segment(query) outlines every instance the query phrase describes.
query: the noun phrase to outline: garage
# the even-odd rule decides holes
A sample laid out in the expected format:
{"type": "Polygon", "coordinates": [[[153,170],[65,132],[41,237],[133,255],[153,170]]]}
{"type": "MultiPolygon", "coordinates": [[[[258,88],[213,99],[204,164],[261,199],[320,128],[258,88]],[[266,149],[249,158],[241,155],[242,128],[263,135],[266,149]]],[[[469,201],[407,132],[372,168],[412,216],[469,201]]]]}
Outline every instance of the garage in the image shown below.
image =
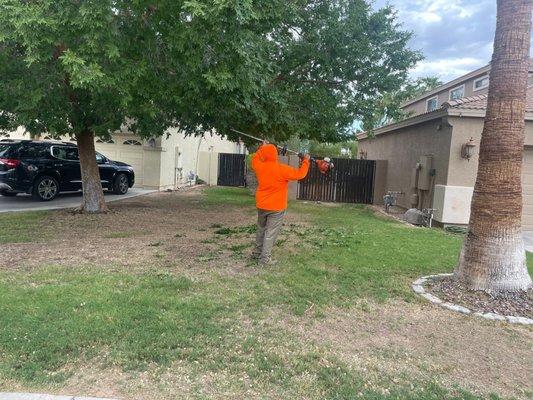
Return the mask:
{"type": "Polygon", "coordinates": [[[134,168],[136,180],[135,187],[141,187],[145,184],[144,179],[144,171],[145,167],[144,162],[144,149],[141,141],[136,139],[115,135],[112,139],[106,140],[98,139],[96,142],[96,150],[112,160],[124,162],[131,165],[134,168]]]}
{"type": "Polygon", "coordinates": [[[523,172],[522,178],[523,194],[523,207],[522,224],[524,230],[533,230],[533,147],[526,147],[524,151],[523,172]]]}

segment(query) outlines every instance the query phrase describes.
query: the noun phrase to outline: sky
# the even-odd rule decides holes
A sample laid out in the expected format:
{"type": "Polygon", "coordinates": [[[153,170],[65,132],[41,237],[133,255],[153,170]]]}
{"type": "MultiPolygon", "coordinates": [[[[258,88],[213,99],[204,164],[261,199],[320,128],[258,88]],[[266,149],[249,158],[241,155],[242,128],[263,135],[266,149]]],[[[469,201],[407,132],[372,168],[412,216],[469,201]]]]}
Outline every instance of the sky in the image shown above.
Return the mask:
{"type": "Polygon", "coordinates": [[[424,76],[438,76],[444,83],[472,71],[489,63],[491,58],[496,16],[496,0],[375,0],[374,7],[379,8],[389,4],[397,10],[399,21],[403,24],[403,28],[415,33],[410,42],[410,48],[421,51],[425,57],[410,73],[413,78],[424,76]]]}

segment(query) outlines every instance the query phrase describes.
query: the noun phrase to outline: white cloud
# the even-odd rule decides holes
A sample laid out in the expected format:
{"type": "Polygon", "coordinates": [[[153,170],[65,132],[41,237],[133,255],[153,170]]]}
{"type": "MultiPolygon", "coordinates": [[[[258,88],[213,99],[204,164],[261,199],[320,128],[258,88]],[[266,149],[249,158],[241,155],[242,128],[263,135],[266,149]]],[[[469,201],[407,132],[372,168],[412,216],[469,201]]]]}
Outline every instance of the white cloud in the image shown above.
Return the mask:
{"type": "Polygon", "coordinates": [[[482,58],[464,57],[462,58],[452,58],[421,61],[411,72],[411,76],[415,77],[428,76],[437,76],[445,82],[453,79],[457,77],[468,73],[487,64],[486,60],[482,58]]]}
{"type": "Polygon", "coordinates": [[[398,9],[400,14],[400,18],[404,20],[410,24],[419,25],[439,23],[446,19],[453,18],[463,20],[472,17],[479,9],[482,4],[469,2],[464,0],[400,0],[391,3],[394,7],[398,9]]]}

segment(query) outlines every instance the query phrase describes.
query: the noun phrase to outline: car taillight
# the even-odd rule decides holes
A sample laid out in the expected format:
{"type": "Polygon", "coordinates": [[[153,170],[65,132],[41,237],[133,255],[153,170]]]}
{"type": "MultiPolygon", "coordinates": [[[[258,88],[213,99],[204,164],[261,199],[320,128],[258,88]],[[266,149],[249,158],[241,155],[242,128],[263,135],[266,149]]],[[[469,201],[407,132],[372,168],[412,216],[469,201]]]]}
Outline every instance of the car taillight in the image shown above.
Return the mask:
{"type": "Polygon", "coordinates": [[[12,169],[17,167],[21,162],[21,161],[16,159],[12,159],[0,158],[0,164],[5,164],[8,169],[12,169]]]}

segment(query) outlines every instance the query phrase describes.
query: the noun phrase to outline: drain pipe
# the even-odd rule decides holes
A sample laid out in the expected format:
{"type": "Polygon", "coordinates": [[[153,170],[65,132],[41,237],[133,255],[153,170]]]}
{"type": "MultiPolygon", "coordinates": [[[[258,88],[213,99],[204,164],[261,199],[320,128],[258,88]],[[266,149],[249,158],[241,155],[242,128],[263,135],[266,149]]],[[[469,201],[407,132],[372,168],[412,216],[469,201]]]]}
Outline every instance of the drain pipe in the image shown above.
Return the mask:
{"type": "Polygon", "coordinates": [[[199,155],[201,144],[204,137],[202,134],[199,138],[197,150],[195,167],[194,178],[194,184],[196,183],[198,175],[199,156],[199,155]]]}

